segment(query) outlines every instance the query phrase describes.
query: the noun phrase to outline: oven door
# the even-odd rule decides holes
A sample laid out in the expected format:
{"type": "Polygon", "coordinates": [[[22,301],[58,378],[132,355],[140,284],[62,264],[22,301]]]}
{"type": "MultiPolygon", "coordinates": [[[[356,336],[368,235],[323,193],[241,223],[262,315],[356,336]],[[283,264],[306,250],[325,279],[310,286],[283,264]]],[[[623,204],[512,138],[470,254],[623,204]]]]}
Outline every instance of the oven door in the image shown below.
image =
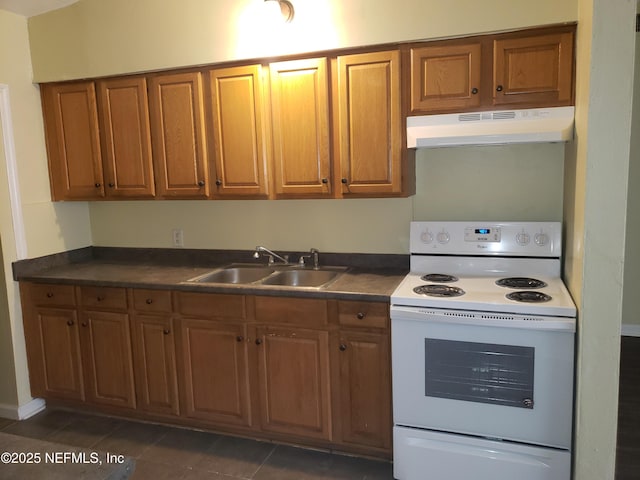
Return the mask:
{"type": "Polygon", "coordinates": [[[482,436],[570,449],[572,432],[574,342],[575,320],[503,314],[391,306],[392,337],[393,408],[395,425],[482,436]]]}

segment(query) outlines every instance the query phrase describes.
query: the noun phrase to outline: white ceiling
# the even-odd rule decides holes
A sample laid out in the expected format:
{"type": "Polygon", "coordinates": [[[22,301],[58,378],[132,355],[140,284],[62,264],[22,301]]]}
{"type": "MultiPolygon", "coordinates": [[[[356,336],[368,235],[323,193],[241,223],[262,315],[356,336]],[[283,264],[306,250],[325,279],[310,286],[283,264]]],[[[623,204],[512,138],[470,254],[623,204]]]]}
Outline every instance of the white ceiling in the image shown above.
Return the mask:
{"type": "Polygon", "coordinates": [[[0,0],[0,10],[6,10],[26,17],[30,17],[36,15],[61,8],[77,2],[79,0],[0,0]]]}

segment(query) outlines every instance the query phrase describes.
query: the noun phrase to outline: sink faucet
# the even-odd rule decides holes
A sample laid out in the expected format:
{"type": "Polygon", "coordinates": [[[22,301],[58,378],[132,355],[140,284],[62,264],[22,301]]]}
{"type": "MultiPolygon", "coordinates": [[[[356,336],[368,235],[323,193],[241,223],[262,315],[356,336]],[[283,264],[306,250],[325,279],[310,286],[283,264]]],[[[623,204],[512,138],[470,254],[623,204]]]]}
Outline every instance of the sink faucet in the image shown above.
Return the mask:
{"type": "Polygon", "coordinates": [[[286,265],[290,264],[288,260],[288,255],[281,256],[262,246],[257,246],[254,252],[253,257],[257,259],[260,257],[261,253],[264,254],[266,253],[268,256],[268,264],[272,266],[275,262],[274,258],[276,258],[282,262],[286,265]]]}
{"type": "Polygon", "coordinates": [[[298,262],[300,266],[304,266],[305,264],[305,258],[311,258],[313,265],[314,270],[319,268],[319,250],[314,248],[310,248],[310,254],[308,255],[300,255],[299,262],[298,262]]]}

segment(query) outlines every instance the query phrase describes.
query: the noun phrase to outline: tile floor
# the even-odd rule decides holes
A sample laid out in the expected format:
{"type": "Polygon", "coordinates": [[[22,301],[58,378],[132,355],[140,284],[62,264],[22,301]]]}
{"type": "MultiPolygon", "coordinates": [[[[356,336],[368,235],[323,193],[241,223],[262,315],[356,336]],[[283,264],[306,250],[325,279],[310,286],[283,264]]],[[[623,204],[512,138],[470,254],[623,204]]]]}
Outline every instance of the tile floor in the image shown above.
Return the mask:
{"type": "Polygon", "coordinates": [[[229,480],[242,479],[265,480],[318,480],[333,479],[356,480],[393,480],[391,463],[334,454],[204,432],[145,423],[56,409],[48,409],[27,420],[16,422],[0,418],[0,430],[7,433],[98,451],[126,455],[136,459],[136,469],[131,478],[135,480],[229,480]]]}

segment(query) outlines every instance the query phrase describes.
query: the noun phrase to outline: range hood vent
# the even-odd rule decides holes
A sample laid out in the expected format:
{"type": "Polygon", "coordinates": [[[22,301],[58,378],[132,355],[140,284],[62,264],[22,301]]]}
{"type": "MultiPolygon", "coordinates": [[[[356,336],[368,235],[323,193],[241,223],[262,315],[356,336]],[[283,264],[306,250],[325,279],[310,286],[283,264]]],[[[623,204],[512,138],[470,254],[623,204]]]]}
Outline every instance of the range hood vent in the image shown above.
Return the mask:
{"type": "Polygon", "coordinates": [[[505,144],[566,142],[573,139],[574,125],[574,106],[531,109],[494,111],[407,117],[407,148],[428,148],[467,145],[494,145],[505,144]]]}

